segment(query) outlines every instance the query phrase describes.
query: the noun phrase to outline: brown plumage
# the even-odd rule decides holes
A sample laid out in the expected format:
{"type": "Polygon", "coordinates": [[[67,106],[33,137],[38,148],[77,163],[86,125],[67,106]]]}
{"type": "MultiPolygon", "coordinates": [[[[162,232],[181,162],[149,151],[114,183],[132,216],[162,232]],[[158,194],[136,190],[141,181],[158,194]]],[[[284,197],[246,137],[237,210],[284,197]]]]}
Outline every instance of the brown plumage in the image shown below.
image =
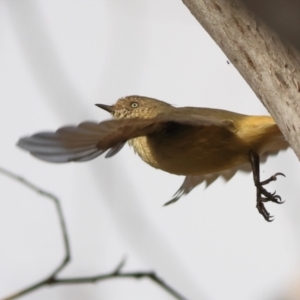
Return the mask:
{"type": "Polygon", "coordinates": [[[117,153],[127,141],[145,162],[154,167],[173,174],[186,176],[183,184],[168,204],[177,201],[183,194],[187,194],[194,186],[204,181],[208,184],[221,175],[228,179],[232,177],[236,171],[250,164],[254,174],[254,179],[257,190],[257,208],[267,221],[273,220],[263,206],[263,202],[271,201],[278,203],[282,203],[279,196],[268,193],[262,186],[270,181],[275,180],[278,173],[271,177],[268,182],[259,182],[259,157],[276,152],[288,146],[282,134],[273,119],[268,116],[249,116],[228,111],[208,108],[182,107],[176,108],[165,102],[150,98],[139,96],[128,96],[117,101],[115,105],[110,106],[102,104],[96,104],[101,108],[106,110],[112,114],[114,118],[100,123],[84,122],[76,126],[69,126],[63,127],[54,132],[44,132],[20,139],[18,145],[36,157],[49,162],[60,163],[72,161],[88,161],[107,151],[106,157],[110,157],[117,153]]]}

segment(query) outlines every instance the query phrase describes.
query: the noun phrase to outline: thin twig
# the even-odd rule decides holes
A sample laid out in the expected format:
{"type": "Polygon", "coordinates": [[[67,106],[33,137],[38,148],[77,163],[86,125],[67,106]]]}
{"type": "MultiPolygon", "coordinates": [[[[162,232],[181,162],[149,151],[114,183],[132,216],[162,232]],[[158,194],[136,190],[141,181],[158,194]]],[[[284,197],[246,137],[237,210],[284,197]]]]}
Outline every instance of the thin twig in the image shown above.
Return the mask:
{"type": "Polygon", "coordinates": [[[42,280],[31,286],[19,292],[8,297],[2,300],[14,299],[30,292],[39,288],[44,285],[50,280],[50,281],[69,263],[70,259],[70,246],[66,226],[65,220],[60,203],[59,199],[51,193],[45,191],[40,188],[26,179],[0,167],[0,172],[5,175],[15,180],[41,195],[52,200],[55,205],[59,219],[63,240],[65,250],[65,254],[63,259],[61,263],[56,267],[49,277],[44,280],[42,280]]]}
{"type": "Polygon", "coordinates": [[[126,262],[125,258],[118,264],[114,271],[110,272],[110,273],[87,277],[67,278],[57,278],[57,276],[61,270],[63,270],[70,261],[71,258],[70,253],[70,246],[63,212],[58,198],[52,194],[43,190],[30,182],[28,180],[0,167],[0,173],[1,173],[21,183],[37,193],[50,199],[54,202],[59,218],[65,250],[65,255],[62,261],[47,278],[36,283],[16,293],[1,299],[4,300],[12,300],[34,291],[44,286],[50,285],[67,284],[72,284],[93,283],[109,279],[120,278],[132,278],[136,279],[147,278],[151,280],[157,284],[176,299],[181,300],[188,300],[184,296],[180,295],[176,290],[166,283],[153,272],[121,272],[126,262]]]}

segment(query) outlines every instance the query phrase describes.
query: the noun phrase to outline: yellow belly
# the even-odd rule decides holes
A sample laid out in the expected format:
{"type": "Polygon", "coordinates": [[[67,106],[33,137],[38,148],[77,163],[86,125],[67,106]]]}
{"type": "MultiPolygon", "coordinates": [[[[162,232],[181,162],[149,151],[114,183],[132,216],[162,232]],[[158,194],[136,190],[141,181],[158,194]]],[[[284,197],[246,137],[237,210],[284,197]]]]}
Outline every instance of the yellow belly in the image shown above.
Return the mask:
{"type": "Polygon", "coordinates": [[[180,130],[173,132],[163,132],[148,136],[139,137],[131,140],[130,143],[145,162],[154,167],[165,171],[171,173],[179,175],[196,175],[207,174],[222,171],[248,162],[248,156],[250,147],[237,136],[228,130],[223,128],[214,126],[206,127],[193,127],[187,126],[180,130]]]}

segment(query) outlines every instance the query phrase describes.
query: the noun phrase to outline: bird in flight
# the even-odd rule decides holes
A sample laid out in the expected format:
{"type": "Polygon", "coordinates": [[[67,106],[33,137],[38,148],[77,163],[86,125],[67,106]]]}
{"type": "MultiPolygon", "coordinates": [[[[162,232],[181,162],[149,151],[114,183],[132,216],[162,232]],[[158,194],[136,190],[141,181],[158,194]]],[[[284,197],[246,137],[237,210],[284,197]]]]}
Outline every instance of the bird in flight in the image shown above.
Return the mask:
{"type": "Polygon", "coordinates": [[[275,153],[289,146],[272,117],[268,116],[251,116],[224,110],[198,107],[175,107],[163,101],[147,97],[133,95],[121,98],[113,105],[95,104],[100,108],[109,112],[114,118],[99,123],[93,122],[84,122],[76,126],[64,126],[53,132],[41,132],[28,137],[24,137],[19,140],[17,145],[39,159],[52,163],[81,162],[88,161],[106,152],[105,158],[111,157],[121,150],[127,141],[143,161],[153,167],[173,174],[186,176],[184,181],[171,200],[164,205],[168,205],[179,200],[183,194],[187,194],[197,185],[204,182],[208,185],[221,175],[228,180],[238,171],[251,166],[256,192],[256,206],[260,214],[269,222],[274,219],[265,208],[265,202],[283,203],[279,195],[267,191],[264,186],[278,178],[283,173],[277,173],[264,181],[260,181],[260,159],[269,154],[275,153]]]}

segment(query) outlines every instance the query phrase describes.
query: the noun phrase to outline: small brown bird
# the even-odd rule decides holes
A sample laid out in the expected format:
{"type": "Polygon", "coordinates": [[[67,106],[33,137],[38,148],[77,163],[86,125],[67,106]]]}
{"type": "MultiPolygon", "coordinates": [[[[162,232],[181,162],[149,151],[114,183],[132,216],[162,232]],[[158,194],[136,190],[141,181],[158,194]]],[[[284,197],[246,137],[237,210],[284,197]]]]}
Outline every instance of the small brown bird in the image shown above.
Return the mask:
{"type": "Polygon", "coordinates": [[[268,222],[273,220],[263,204],[266,202],[283,203],[280,196],[267,191],[263,186],[276,179],[281,173],[276,173],[267,180],[261,181],[259,169],[260,157],[289,147],[275,122],[270,116],[250,116],[223,110],[207,108],[187,107],[181,107],[177,108],[165,102],[151,98],[139,96],[129,96],[120,99],[112,106],[101,104],[96,105],[112,114],[114,118],[100,123],[88,122],[80,123],[77,127],[73,126],[62,127],[55,132],[41,132],[28,137],[21,138],[18,142],[18,146],[28,151],[34,156],[45,161],[56,163],[61,163],[73,161],[81,162],[90,160],[100,155],[108,150],[105,157],[111,157],[119,151],[127,141],[144,161],[153,167],[174,174],[186,176],[183,183],[172,199],[166,205],[177,201],[183,194],[187,194],[197,185],[205,181],[207,185],[214,181],[218,176],[222,176],[229,180],[241,168],[252,166],[254,181],[257,191],[257,209],[268,222]]]}

